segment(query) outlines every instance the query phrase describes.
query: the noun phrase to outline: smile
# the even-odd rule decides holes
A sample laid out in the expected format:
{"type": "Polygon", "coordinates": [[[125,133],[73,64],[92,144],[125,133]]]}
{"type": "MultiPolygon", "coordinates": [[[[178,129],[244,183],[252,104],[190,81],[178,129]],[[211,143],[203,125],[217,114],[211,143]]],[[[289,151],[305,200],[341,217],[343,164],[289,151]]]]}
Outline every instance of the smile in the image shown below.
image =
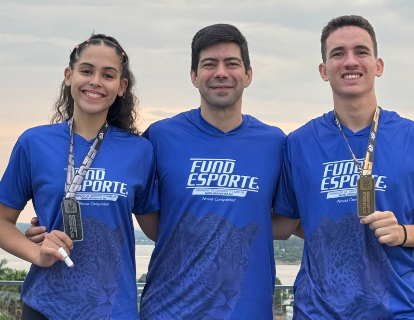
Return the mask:
{"type": "Polygon", "coordinates": [[[89,97],[94,99],[98,99],[104,97],[104,95],[103,94],[87,91],[82,91],[85,95],[89,97]]]}
{"type": "Polygon", "coordinates": [[[343,78],[346,79],[354,79],[359,78],[363,75],[357,74],[346,74],[348,75],[344,75],[343,78]]]}
{"type": "Polygon", "coordinates": [[[211,87],[212,89],[217,90],[228,90],[232,88],[233,87],[227,86],[215,86],[211,87]]]}

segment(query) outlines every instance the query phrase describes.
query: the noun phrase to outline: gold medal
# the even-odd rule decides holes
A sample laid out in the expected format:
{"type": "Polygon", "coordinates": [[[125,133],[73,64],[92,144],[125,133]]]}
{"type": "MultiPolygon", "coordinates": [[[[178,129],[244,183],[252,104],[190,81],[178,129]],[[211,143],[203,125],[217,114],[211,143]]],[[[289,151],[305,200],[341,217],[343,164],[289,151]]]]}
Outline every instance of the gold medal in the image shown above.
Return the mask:
{"type": "Polygon", "coordinates": [[[375,211],[375,179],[370,175],[368,176],[362,176],[358,179],[357,186],[357,211],[358,217],[363,217],[367,216],[375,211]]]}
{"type": "Polygon", "coordinates": [[[374,159],[374,153],[376,141],[379,118],[381,110],[379,106],[377,106],[375,111],[373,120],[371,125],[371,129],[363,168],[354,154],[342,129],[338,116],[335,111],[335,121],[347,144],[354,161],[360,172],[360,177],[357,182],[357,215],[362,218],[367,216],[375,211],[375,181],[372,174],[374,159]]]}

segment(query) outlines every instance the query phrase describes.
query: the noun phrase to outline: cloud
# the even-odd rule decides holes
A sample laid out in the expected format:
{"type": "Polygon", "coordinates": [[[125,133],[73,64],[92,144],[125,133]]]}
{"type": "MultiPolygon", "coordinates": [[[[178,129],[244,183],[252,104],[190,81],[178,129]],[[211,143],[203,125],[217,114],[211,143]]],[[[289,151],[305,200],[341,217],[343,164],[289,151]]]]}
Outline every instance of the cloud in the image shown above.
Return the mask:
{"type": "Polygon", "coordinates": [[[11,1],[0,0],[0,66],[2,73],[0,80],[0,100],[2,111],[0,121],[0,172],[5,168],[11,148],[20,133],[26,128],[49,122],[52,103],[57,94],[70,53],[77,44],[87,39],[92,32],[109,34],[117,38],[128,53],[137,82],[137,92],[140,99],[140,127],[143,131],[150,123],[199,106],[200,100],[198,91],[190,81],[190,44],[193,36],[200,29],[212,23],[233,23],[244,33],[248,41],[253,69],[253,82],[245,91],[243,98],[243,113],[250,114],[267,123],[279,126],[287,132],[333,108],[330,85],[319,78],[318,66],[321,60],[319,39],[322,28],[331,18],[346,14],[359,14],[368,18],[376,30],[380,56],[385,60],[385,74],[377,80],[376,88],[379,104],[386,109],[393,109],[408,117],[414,118],[412,103],[414,99],[411,77],[414,66],[414,45],[411,40],[414,29],[414,1],[361,0],[357,1],[306,0],[242,1],[237,0],[199,2],[187,0],[119,0],[63,1],[47,0],[31,1],[27,0],[11,1]]]}

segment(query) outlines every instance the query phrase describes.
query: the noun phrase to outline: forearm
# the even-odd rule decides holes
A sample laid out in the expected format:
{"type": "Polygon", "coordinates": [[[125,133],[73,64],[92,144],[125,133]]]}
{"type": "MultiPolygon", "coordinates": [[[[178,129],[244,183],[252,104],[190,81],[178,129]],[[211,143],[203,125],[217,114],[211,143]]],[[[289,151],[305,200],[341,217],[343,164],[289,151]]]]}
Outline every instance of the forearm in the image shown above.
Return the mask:
{"type": "Polygon", "coordinates": [[[293,219],[285,217],[274,212],[272,212],[272,217],[273,239],[276,240],[286,240],[294,233],[298,226],[300,221],[300,219],[293,219]]]}
{"type": "Polygon", "coordinates": [[[31,241],[26,238],[15,225],[17,218],[19,214],[19,211],[8,207],[0,203],[0,247],[11,254],[32,263],[35,263],[36,259],[39,255],[40,247],[31,241]]]}
{"type": "Polygon", "coordinates": [[[293,233],[293,235],[294,235],[303,239],[305,238],[304,232],[301,221],[300,221],[297,227],[293,233]]]}
{"type": "Polygon", "coordinates": [[[155,242],[158,234],[158,227],[159,211],[158,211],[147,214],[141,215],[135,215],[137,221],[145,235],[151,240],[155,242]]]}

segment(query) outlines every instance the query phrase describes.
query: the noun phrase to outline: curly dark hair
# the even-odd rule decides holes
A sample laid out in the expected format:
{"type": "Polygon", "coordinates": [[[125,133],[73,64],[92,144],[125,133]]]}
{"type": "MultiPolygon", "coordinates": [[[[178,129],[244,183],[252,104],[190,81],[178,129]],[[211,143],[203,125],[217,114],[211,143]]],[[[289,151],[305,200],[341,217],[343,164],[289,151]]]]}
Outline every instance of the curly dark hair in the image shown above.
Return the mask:
{"type": "MultiPolygon", "coordinates": [[[[121,70],[121,79],[126,78],[129,82],[123,97],[117,96],[114,102],[108,110],[107,119],[108,124],[130,132],[136,134],[140,134],[135,125],[135,121],[137,117],[136,105],[138,104],[138,100],[133,91],[135,84],[135,78],[129,66],[129,58],[119,43],[115,38],[101,34],[92,34],[90,38],[77,46],[73,49],[70,55],[69,64],[70,69],[73,70],[75,64],[80,58],[83,51],[91,45],[105,45],[114,49],[120,58],[121,70]]],[[[52,116],[51,123],[57,123],[72,118],[74,109],[74,101],[71,92],[71,87],[66,85],[63,79],[60,88],[60,93],[59,97],[54,104],[54,115],[52,116]]]]}

